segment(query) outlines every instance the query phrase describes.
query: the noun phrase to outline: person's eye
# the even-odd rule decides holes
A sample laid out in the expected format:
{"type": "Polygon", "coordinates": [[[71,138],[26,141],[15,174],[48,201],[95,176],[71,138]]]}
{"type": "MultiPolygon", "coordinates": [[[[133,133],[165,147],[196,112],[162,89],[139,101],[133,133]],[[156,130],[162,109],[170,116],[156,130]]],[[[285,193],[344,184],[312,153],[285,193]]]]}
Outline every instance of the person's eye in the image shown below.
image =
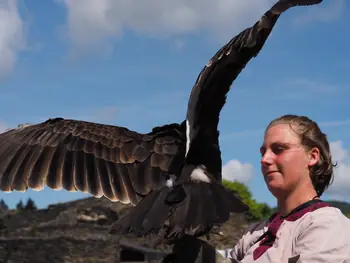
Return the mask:
{"type": "Polygon", "coordinates": [[[264,155],[266,151],[266,149],[265,148],[261,148],[260,151],[261,156],[265,156],[264,155]]]}
{"type": "Polygon", "coordinates": [[[272,147],[272,151],[276,154],[280,154],[286,150],[286,148],[284,146],[280,145],[276,145],[272,147]]]}

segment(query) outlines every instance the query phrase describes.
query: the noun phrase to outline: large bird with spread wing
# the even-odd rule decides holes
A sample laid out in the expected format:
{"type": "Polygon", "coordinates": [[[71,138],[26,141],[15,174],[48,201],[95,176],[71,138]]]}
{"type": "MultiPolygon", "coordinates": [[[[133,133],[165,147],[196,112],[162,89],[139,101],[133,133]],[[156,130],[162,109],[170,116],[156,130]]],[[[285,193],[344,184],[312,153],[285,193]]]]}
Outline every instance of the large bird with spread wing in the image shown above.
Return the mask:
{"type": "Polygon", "coordinates": [[[281,13],[293,6],[318,4],[323,0],[280,0],[251,27],[241,32],[215,54],[200,73],[190,95],[186,119],[182,124],[170,124],[155,128],[147,134],[141,134],[126,128],[82,121],[58,118],[48,120],[42,123],[10,130],[0,135],[0,190],[8,192],[15,190],[26,191],[28,187],[37,190],[43,189],[44,185],[57,190],[62,188],[71,191],[80,191],[89,193],[96,197],[104,196],[112,201],[118,201],[135,205],[131,211],[112,226],[111,232],[122,234],[130,233],[139,236],[151,233],[162,233],[163,237],[169,239],[187,234],[197,236],[209,231],[213,225],[223,223],[229,219],[230,212],[243,212],[248,208],[237,196],[223,187],[221,183],[221,171],[222,167],[218,128],[219,116],[232,83],[250,60],[259,53],[281,13]]]}

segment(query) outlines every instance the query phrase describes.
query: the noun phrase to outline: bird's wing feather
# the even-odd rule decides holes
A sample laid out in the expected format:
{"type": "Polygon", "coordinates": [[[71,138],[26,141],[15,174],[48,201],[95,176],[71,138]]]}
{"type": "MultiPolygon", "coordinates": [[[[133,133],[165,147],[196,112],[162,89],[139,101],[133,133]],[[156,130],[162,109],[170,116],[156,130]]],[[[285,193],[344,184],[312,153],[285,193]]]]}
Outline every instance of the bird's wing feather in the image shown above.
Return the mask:
{"type": "Polygon", "coordinates": [[[218,144],[218,125],[220,112],[226,101],[226,97],[231,87],[232,83],[238,76],[252,58],[258,55],[264,45],[281,13],[294,6],[303,5],[311,5],[320,3],[323,0],[280,0],[269,10],[251,27],[244,30],[234,37],[213,56],[202,70],[199,75],[192,90],[188,104],[186,123],[186,133],[187,138],[186,145],[186,163],[205,164],[212,174],[217,175],[217,179],[221,180],[221,163],[220,152],[218,144]],[[199,157],[198,153],[202,153],[199,157]]]}
{"type": "Polygon", "coordinates": [[[97,197],[105,196],[111,200],[135,204],[152,190],[157,189],[165,184],[169,173],[174,173],[176,168],[179,167],[184,157],[184,127],[178,124],[172,124],[155,128],[149,134],[141,134],[126,128],[68,119],[57,118],[38,124],[32,125],[22,128],[10,130],[0,135],[0,191],[26,191],[28,187],[39,191],[46,185],[53,189],[65,189],[69,191],[80,191],[92,194],[97,197]]]}

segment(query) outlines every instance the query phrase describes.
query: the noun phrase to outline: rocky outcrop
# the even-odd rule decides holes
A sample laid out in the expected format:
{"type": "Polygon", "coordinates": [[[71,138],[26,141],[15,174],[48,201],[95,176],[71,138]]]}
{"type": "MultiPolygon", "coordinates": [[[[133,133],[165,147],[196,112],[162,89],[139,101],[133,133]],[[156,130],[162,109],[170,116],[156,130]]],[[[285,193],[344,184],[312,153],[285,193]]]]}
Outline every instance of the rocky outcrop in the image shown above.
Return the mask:
{"type": "MultiPolygon", "coordinates": [[[[112,223],[125,214],[132,207],[118,203],[113,203],[106,199],[88,198],[71,202],[51,205],[46,209],[19,212],[9,211],[1,216],[4,228],[0,230],[0,262],[15,263],[39,263],[43,262],[76,263],[80,262],[89,263],[109,263],[120,262],[121,250],[126,256],[131,250],[136,258],[143,253],[150,256],[145,260],[154,260],[158,263],[157,256],[171,252],[171,246],[161,245],[154,249],[154,242],[150,238],[134,239],[111,235],[108,233],[109,227],[112,223]]],[[[219,229],[215,229],[215,233],[201,238],[219,249],[232,247],[247,226],[247,221],[244,216],[232,215],[231,219],[219,229]]]]}

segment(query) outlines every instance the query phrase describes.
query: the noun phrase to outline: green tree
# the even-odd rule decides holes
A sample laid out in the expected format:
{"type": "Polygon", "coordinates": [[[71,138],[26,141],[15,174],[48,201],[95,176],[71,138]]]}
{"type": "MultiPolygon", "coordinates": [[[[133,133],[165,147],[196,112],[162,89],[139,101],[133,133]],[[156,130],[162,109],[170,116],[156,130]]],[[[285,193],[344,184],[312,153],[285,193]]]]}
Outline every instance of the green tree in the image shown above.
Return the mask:
{"type": "Polygon", "coordinates": [[[253,199],[252,195],[247,186],[242,183],[235,181],[233,181],[223,180],[222,183],[226,188],[231,190],[235,192],[242,200],[244,202],[250,207],[251,220],[261,220],[267,218],[272,214],[272,210],[269,205],[268,205],[264,203],[259,203],[255,200],[253,199]]]}

